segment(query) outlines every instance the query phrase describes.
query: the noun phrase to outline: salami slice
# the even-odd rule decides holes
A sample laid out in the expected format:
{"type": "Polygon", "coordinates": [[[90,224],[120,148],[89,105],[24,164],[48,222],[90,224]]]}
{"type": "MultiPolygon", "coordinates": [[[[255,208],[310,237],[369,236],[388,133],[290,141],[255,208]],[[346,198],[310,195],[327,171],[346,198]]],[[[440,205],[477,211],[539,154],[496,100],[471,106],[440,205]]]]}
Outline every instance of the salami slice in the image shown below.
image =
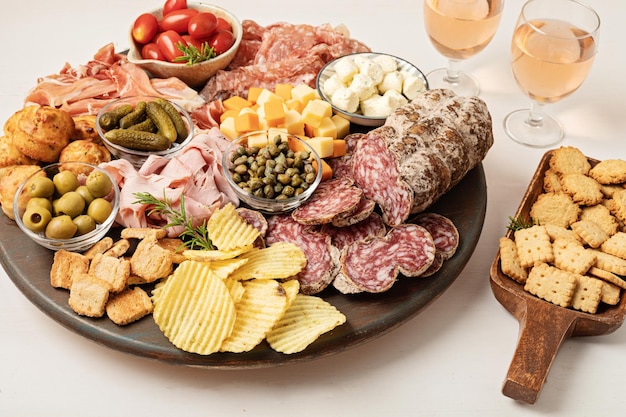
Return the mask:
{"type": "Polygon", "coordinates": [[[452,221],[443,215],[436,213],[429,212],[419,214],[412,222],[421,226],[428,230],[433,238],[437,251],[441,253],[443,257],[443,260],[447,260],[455,254],[459,244],[459,234],[458,230],[452,221]]]}
{"type": "Polygon", "coordinates": [[[354,242],[361,241],[373,238],[386,236],[385,235],[387,231],[381,217],[378,213],[371,213],[366,219],[352,225],[343,227],[337,227],[332,224],[326,224],[321,227],[321,232],[325,233],[331,236],[331,241],[334,246],[341,250],[346,246],[354,242]]]}
{"type": "Polygon", "coordinates": [[[414,277],[419,276],[427,270],[434,261],[436,250],[432,237],[427,230],[417,224],[402,224],[391,229],[384,237],[355,242],[343,248],[341,252],[341,277],[335,287],[339,289],[349,287],[365,292],[378,293],[386,291],[392,287],[400,273],[408,277],[414,277]]]}
{"type": "Polygon", "coordinates": [[[401,224],[409,217],[413,203],[413,193],[410,187],[401,179],[396,156],[389,150],[381,135],[385,130],[378,129],[369,133],[366,140],[359,140],[352,158],[352,172],[355,183],[363,190],[365,196],[378,204],[382,212],[382,216],[385,223],[390,226],[396,226],[401,224]]]}
{"type": "Polygon", "coordinates": [[[267,246],[280,241],[293,243],[299,246],[305,254],[307,259],[307,265],[296,277],[300,283],[300,292],[309,295],[318,293],[327,287],[333,280],[337,272],[337,263],[333,261],[331,250],[331,239],[329,235],[317,232],[310,226],[303,225],[295,221],[287,214],[273,215],[268,220],[268,229],[266,235],[267,246]]]}
{"type": "Polygon", "coordinates": [[[350,214],[356,210],[360,202],[364,192],[359,188],[355,186],[353,180],[346,178],[339,178],[325,181],[321,183],[312,195],[311,198],[292,212],[292,218],[299,223],[309,225],[318,225],[329,223],[337,216],[350,214]]]}

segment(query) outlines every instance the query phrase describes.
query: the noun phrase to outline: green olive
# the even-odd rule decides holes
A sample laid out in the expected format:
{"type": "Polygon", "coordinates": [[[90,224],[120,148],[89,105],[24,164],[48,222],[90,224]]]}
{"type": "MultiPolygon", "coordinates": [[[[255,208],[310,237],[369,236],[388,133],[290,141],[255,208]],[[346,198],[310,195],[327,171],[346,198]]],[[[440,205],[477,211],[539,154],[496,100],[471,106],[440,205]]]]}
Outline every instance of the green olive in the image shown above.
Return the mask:
{"type": "Polygon", "coordinates": [[[109,176],[102,172],[97,170],[93,170],[88,176],[85,184],[88,189],[95,198],[104,197],[110,193],[113,187],[112,181],[109,176]]]}
{"type": "Polygon", "coordinates": [[[94,219],[96,223],[102,223],[108,218],[112,211],[112,206],[110,202],[103,198],[96,198],[88,207],[87,214],[94,219]]]}
{"type": "Polygon", "coordinates": [[[27,187],[28,194],[32,197],[37,198],[41,197],[44,198],[48,198],[52,196],[55,190],[54,182],[49,178],[44,176],[38,176],[31,179],[28,184],[27,187]]]}
{"type": "Polygon", "coordinates": [[[58,173],[54,175],[53,180],[56,190],[59,195],[62,195],[70,191],[74,191],[79,185],[78,180],[75,174],[72,171],[66,170],[58,173]]]}
{"type": "Polygon", "coordinates": [[[87,187],[86,185],[80,185],[75,191],[81,195],[85,201],[88,206],[95,198],[91,193],[87,187]]]}
{"type": "Polygon", "coordinates": [[[47,225],[45,229],[45,234],[47,238],[54,239],[68,239],[74,236],[77,230],[77,226],[73,222],[70,216],[66,215],[60,215],[52,218],[47,225]]]}
{"type": "Polygon", "coordinates": [[[81,195],[75,191],[69,191],[64,194],[57,200],[54,208],[55,212],[55,215],[60,215],[64,214],[69,216],[73,218],[83,213],[85,206],[85,201],[81,195]]]}
{"type": "Polygon", "coordinates": [[[78,216],[73,219],[73,223],[77,226],[76,236],[83,235],[92,231],[96,229],[96,224],[93,218],[85,214],[83,214],[78,216]]]}
{"type": "Polygon", "coordinates": [[[34,205],[31,207],[26,209],[22,217],[22,220],[25,226],[30,230],[36,233],[43,232],[48,224],[52,218],[50,211],[45,208],[41,206],[34,205]]]}
{"type": "Polygon", "coordinates": [[[50,200],[48,198],[34,197],[36,198],[31,198],[28,202],[26,206],[26,209],[28,209],[35,206],[42,207],[49,211],[51,213],[53,212],[52,208],[52,204],[50,200]]]}

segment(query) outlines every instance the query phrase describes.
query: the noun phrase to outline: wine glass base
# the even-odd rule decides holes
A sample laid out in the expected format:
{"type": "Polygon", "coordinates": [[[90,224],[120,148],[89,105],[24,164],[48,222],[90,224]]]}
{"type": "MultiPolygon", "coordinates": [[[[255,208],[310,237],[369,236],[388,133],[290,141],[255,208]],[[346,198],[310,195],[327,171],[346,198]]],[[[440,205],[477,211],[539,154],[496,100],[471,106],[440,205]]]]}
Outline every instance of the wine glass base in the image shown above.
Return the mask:
{"type": "Polygon", "coordinates": [[[457,95],[469,97],[470,96],[476,96],[480,94],[480,89],[478,81],[470,75],[462,72],[459,72],[457,77],[453,79],[449,77],[447,68],[442,68],[440,69],[434,70],[428,73],[426,77],[429,85],[429,89],[440,89],[442,88],[454,91],[457,95]]]}
{"type": "Polygon", "coordinates": [[[564,138],[564,131],[562,126],[559,121],[547,115],[544,115],[541,123],[531,122],[529,117],[530,113],[527,109],[515,111],[506,116],[503,122],[505,132],[512,140],[523,145],[536,148],[546,148],[557,144],[564,138]]]}

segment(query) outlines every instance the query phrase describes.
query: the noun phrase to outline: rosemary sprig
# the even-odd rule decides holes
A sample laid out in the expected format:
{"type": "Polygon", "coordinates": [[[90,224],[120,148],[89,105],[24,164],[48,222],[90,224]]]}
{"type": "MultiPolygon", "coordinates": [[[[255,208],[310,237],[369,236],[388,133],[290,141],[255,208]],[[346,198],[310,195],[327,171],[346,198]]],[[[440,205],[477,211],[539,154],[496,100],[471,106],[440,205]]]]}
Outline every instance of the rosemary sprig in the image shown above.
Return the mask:
{"type": "Polygon", "coordinates": [[[536,220],[531,218],[530,221],[528,221],[519,216],[516,218],[510,216],[508,217],[509,221],[509,226],[508,224],[507,229],[514,231],[520,230],[522,229],[529,228],[537,224],[538,224],[536,220]]]}
{"type": "Polygon", "coordinates": [[[203,42],[199,50],[196,46],[190,44],[186,45],[181,42],[177,43],[177,47],[184,55],[175,58],[173,62],[179,62],[186,63],[190,66],[194,64],[208,60],[216,56],[214,48],[210,47],[208,42],[203,42]]]}
{"type": "Polygon", "coordinates": [[[189,249],[198,249],[211,250],[214,248],[208,234],[206,219],[201,225],[194,227],[192,223],[193,219],[187,216],[184,201],[184,195],[181,195],[180,202],[180,212],[173,207],[172,200],[167,198],[164,193],[163,200],[159,200],[150,193],[142,192],[132,194],[138,199],[132,203],[144,204],[152,207],[147,212],[148,216],[157,213],[167,218],[168,222],[163,228],[182,226],[183,230],[179,236],[183,242],[183,245],[189,249]]]}

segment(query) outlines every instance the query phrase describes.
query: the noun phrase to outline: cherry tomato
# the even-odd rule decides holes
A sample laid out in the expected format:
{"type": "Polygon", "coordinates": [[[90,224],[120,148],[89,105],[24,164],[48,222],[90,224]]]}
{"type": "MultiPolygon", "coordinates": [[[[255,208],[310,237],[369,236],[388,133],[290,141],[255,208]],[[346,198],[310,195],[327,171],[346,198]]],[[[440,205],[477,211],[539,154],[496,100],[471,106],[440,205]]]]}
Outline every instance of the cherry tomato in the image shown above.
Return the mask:
{"type": "Polygon", "coordinates": [[[227,30],[222,30],[217,32],[209,39],[209,44],[214,50],[217,56],[227,51],[234,44],[235,40],[233,33],[227,30]]]}
{"type": "Polygon", "coordinates": [[[186,45],[184,40],[181,35],[173,30],[169,30],[160,34],[157,38],[156,42],[160,50],[164,56],[166,61],[172,62],[175,58],[183,55],[183,52],[177,47],[181,43],[186,45]]]}
{"type": "Polygon", "coordinates": [[[133,26],[132,33],[133,39],[137,42],[141,44],[145,44],[152,41],[158,30],[158,22],[157,18],[153,15],[148,13],[144,13],[139,16],[135,21],[133,26]]]}
{"type": "Polygon", "coordinates": [[[164,61],[165,57],[158,46],[155,42],[151,42],[144,45],[141,50],[141,54],[143,59],[151,59],[164,61]]]}
{"type": "Polygon", "coordinates": [[[221,17],[218,17],[217,20],[217,26],[216,31],[225,30],[231,31],[232,33],[232,27],[230,23],[225,19],[221,17]]]}
{"type": "Polygon", "coordinates": [[[186,45],[192,45],[197,49],[200,51],[202,50],[202,45],[205,41],[198,39],[194,38],[188,34],[182,36],[183,40],[188,44],[186,45]]]}
{"type": "Polygon", "coordinates": [[[217,20],[216,16],[212,13],[208,12],[201,12],[192,17],[189,21],[188,29],[188,33],[193,37],[197,39],[207,39],[216,31],[217,27],[217,20]]]}
{"type": "Polygon", "coordinates": [[[163,16],[165,16],[171,12],[175,10],[187,9],[187,1],[185,0],[166,0],[164,5],[163,8],[163,16]]]}
{"type": "Polygon", "coordinates": [[[182,9],[173,11],[163,17],[160,23],[160,27],[163,32],[170,30],[173,30],[181,35],[187,33],[189,22],[191,18],[199,13],[199,11],[195,9],[182,9]]]}

